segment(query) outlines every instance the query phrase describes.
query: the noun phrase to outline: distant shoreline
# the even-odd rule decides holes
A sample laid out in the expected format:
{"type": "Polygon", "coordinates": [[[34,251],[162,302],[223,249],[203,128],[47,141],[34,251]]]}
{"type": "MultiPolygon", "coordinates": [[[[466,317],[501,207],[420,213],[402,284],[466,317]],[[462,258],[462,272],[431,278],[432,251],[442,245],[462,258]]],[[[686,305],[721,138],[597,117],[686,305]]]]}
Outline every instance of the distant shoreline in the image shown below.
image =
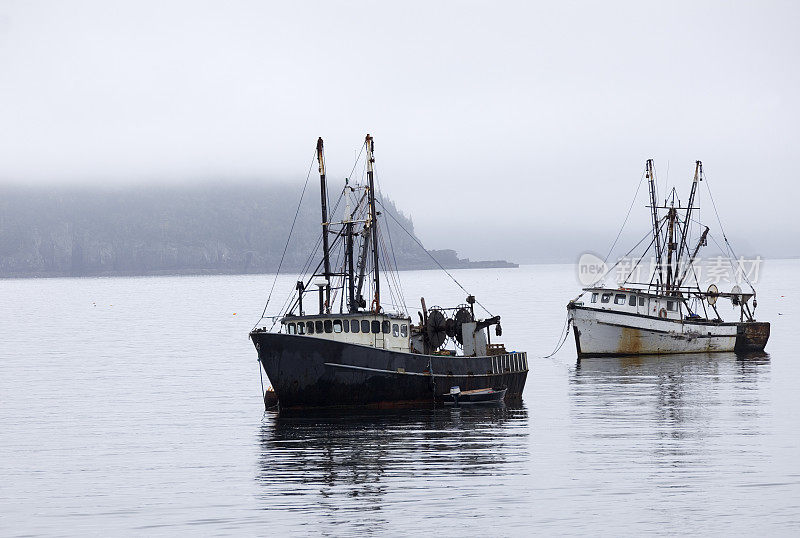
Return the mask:
{"type": "MultiPolygon", "coordinates": [[[[244,271],[200,269],[180,269],[178,270],[127,271],[110,271],[88,272],[80,274],[71,274],[60,272],[37,272],[4,274],[0,276],[0,280],[30,279],[69,278],[102,278],[135,277],[189,276],[256,275],[274,275],[276,271],[244,271]]],[[[443,265],[445,270],[464,269],[512,269],[519,268],[519,264],[502,260],[494,260],[490,261],[472,261],[459,265],[443,265]]],[[[400,267],[398,271],[433,271],[441,268],[427,265],[421,266],[400,267]]],[[[288,274],[297,273],[297,268],[291,269],[282,269],[280,274],[288,274]]]]}

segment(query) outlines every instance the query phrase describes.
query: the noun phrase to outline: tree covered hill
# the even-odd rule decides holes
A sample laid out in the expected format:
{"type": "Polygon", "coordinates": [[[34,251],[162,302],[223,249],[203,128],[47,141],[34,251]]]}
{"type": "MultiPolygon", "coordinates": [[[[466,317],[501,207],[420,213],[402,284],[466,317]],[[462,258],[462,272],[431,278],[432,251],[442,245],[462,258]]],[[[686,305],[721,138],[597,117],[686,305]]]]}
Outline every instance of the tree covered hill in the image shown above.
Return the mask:
{"type": "MultiPolygon", "coordinates": [[[[0,187],[0,277],[243,273],[273,272],[277,269],[298,204],[300,193],[296,185],[269,183],[234,184],[209,183],[201,185],[84,187],[0,187]]],[[[308,259],[320,236],[319,196],[312,183],[305,194],[281,270],[298,271],[308,259]]],[[[436,267],[429,255],[390,218],[380,220],[391,240],[399,268],[404,269],[426,269],[436,267]]],[[[430,251],[445,267],[514,266],[505,262],[472,262],[458,258],[454,251],[430,251]]],[[[413,223],[387,199],[383,205],[405,229],[414,234],[413,223]]]]}

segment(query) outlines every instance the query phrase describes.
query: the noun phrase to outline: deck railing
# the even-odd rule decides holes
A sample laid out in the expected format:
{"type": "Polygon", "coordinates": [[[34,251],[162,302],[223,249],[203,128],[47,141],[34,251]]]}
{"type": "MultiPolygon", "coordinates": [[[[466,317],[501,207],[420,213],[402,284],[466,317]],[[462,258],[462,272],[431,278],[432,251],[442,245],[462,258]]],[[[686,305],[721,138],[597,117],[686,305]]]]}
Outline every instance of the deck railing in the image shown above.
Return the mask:
{"type": "Polygon", "coordinates": [[[496,355],[492,357],[492,374],[498,374],[528,371],[527,354],[526,352],[516,352],[512,353],[507,353],[500,355],[496,355]]]}

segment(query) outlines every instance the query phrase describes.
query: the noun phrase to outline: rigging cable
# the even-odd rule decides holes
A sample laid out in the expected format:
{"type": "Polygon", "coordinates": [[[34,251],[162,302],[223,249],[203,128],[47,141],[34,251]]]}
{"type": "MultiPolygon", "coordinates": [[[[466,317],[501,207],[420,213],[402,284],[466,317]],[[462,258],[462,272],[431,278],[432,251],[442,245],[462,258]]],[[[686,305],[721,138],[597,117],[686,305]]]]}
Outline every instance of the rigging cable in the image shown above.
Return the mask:
{"type": "Polygon", "coordinates": [[[561,349],[568,339],[570,322],[569,315],[568,313],[565,322],[563,332],[563,336],[559,336],[559,342],[556,347],[552,353],[548,355],[543,357],[543,358],[547,359],[553,357],[561,349]]]}
{"type": "Polygon", "coordinates": [[[637,261],[633,266],[628,274],[623,281],[622,284],[626,284],[644,258],[644,254],[646,254],[650,249],[653,245],[655,241],[654,237],[646,248],[642,256],[637,261]]]}
{"type": "MultiPolygon", "coordinates": [[[[382,203],[379,202],[381,206],[386,212],[405,233],[432,259],[441,270],[447,274],[454,283],[468,295],[472,295],[455,279],[452,274],[448,272],[430,252],[423,246],[421,242],[402,225],[395,216],[390,213],[382,203]]],[[[491,316],[494,316],[489,310],[476,299],[476,303],[491,316]]]]}
{"type": "Polygon", "coordinates": [[[261,360],[257,361],[260,376],[261,384],[261,393],[262,399],[264,402],[266,408],[266,395],[264,389],[262,366],[260,361],[261,360]]]}
{"type": "MultiPolygon", "coordinates": [[[[384,217],[384,221],[386,224],[386,229],[389,242],[390,250],[394,264],[394,269],[396,277],[398,289],[398,293],[404,305],[405,305],[404,296],[396,256],[394,249],[388,220],[384,217]]],[[[381,207],[385,207],[383,200],[382,191],[379,178],[377,174],[375,174],[378,191],[380,194],[380,201],[381,207]]],[[[403,308],[407,313],[408,309],[403,308]]]]}
{"type": "MultiPolygon", "coordinates": [[[[386,232],[389,242],[389,251],[393,259],[389,260],[382,234],[381,235],[382,254],[384,256],[388,274],[395,286],[399,300],[404,306],[403,310],[406,314],[409,310],[405,305],[404,295],[397,262],[396,255],[393,245],[389,223],[382,211],[381,213],[385,225],[386,232]],[[394,269],[389,261],[393,262],[394,269]]],[[[380,185],[380,180],[377,173],[375,179],[377,187],[376,197],[379,201],[382,208],[386,207],[385,206],[380,185]]],[[[390,292],[392,291],[390,285],[390,292]]]]}
{"type": "Polygon", "coordinates": [[[645,175],[645,172],[642,172],[636,191],[623,223],[608,253],[603,261],[605,263],[607,262],[623,231],[626,225],[637,198],[638,197],[638,193],[641,187],[642,181],[645,175]]]}
{"type": "MultiPolygon", "coordinates": [[[[642,239],[638,241],[635,245],[612,266],[597,280],[589,287],[594,287],[605,279],[608,274],[618,265],[632,252],[637,248],[650,236],[652,232],[648,231],[642,239]]],[[[582,292],[576,299],[584,294],[582,292]]]]}
{"type": "Polygon", "coordinates": [[[307,188],[316,154],[316,151],[314,156],[311,161],[305,182],[292,223],[288,237],[274,278],[267,301],[263,310],[261,317],[253,328],[257,327],[259,322],[266,316],[266,312],[270,301],[283,263],[291,238],[301,207],[303,198],[307,188]]]}
{"type": "MultiPolygon", "coordinates": [[[[736,255],[728,240],[724,229],[708,182],[708,178],[707,174],[703,174],[706,180],[706,185],[709,196],[723,236],[724,241],[729,251],[730,255],[732,255],[734,259],[739,259],[736,255]]],[[[753,292],[754,297],[756,293],[755,289],[744,271],[741,271],[742,275],[753,292]]],[[[735,272],[738,272],[731,261],[730,263],[735,272]]]]}

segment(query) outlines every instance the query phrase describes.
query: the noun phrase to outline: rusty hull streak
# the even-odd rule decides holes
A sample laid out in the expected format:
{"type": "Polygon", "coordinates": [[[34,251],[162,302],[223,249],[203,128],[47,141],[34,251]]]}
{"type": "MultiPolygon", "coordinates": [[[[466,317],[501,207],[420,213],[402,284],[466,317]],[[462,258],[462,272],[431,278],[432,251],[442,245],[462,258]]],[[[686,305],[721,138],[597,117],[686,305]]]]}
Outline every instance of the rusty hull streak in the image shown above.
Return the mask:
{"type": "Polygon", "coordinates": [[[619,352],[626,354],[640,354],[642,351],[640,330],[635,328],[627,327],[622,327],[619,343],[619,352]]]}

